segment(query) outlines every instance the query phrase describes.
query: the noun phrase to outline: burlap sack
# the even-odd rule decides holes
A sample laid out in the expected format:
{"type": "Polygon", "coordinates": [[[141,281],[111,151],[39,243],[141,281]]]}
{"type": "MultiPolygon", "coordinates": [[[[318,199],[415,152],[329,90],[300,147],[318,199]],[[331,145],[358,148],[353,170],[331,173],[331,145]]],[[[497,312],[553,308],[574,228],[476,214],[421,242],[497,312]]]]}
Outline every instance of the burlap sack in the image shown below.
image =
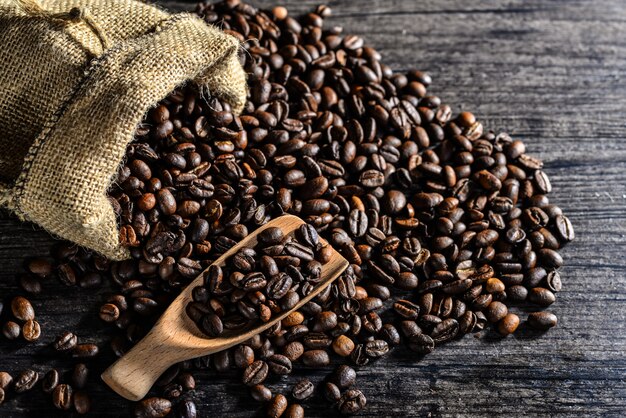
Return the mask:
{"type": "Polygon", "coordinates": [[[237,57],[239,45],[235,39],[189,14],[171,15],[152,6],[128,0],[0,0],[0,205],[8,207],[22,219],[34,222],[54,234],[94,250],[112,259],[127,259],[128,251],[120,245],[115,213],[106,196],[106,192],[136,128],[148,110],[178,86],[190,81],[229,102],[236,112],[242,109],[246,96],[245,75],[237,57]]]}

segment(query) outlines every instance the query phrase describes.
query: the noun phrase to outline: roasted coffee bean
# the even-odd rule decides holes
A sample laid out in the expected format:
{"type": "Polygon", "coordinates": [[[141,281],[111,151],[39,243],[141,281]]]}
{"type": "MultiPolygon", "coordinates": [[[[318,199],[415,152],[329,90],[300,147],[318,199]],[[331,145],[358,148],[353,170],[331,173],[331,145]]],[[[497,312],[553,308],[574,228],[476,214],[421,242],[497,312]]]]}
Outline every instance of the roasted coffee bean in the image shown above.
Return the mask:
{"type": "Polygon", "coordinates": [[[89,344],[79,344],[75,346],[72,350],[72,356],[75,358],[91,358],[97,356],[99,352],[98,346],[94,344],[89,344]]]}
{"type": "Polygon", "coordinates": [[[414,320],[418,318],[420,311],[419,306],[409,301],[405,300],[398,300],[393,304],[394,311],[404,318],[414,320]]]}
{"type": "Polygon", "coordinates": [[[56,369],[52,369],[47,372],[42,380],[42,390],[46,393],[51,393],[56,388],[59,383],[59,374],[56,369]]]}
{"type": "Polygon", "coordinates": [[[35,313],[33,308],[29,300],[20,296],[16,296],[11,302],[11,310],[14,317],[21,321],[27,321],[35,319],[35,313]]]}
{"type": "Polygon", "coordinates": [[[305,414],[304,408],[301,405],[297,404],[291,404],[285,411],[283,416],[286,418],[304,418],[305,414]]]}
{"type": "Polygon", "coordinates": [[[552,313],[545,311],[540,312],[534,312],[528,315],[528,324],[534,328],[541,330],[546,330],[556,326],[558,321],[556,316],[552,313]]]}
{"type": "Polygon", "coordinates": [[[20,393],[28,391],[32,389],[35,385],[39,379],[39,375],[36,371],[30,370],[25,370],[20,373],[16,377],[13,385],[13,389],[16,393],[20,393]]]}
{"type": "Polygon", "coordinates": [[[13,378],[9,373],[4,371],[0,371],[0,389],[7,391],[13,382],[13,378]]]}
{"type": "Polygon", "coordinates": [[[3,324],[2,330],[4,337],[8,339],[9,340],[14,340],[18,338],[19,338],[21,331],[21,327],[16,323],[12,321],[8,321],[3,324]]]}
{"type": "Polygon", "coordinates": [[[79,389],[83,389],[86,384],[89,371],[86,365],[82,363],[79,363],[75,365],[72,375],[72,383],[74,388],[79,389]]]}
{"type": "Polygon", "coordinates": [[[519,325],[520,321],[518,316],[512,313],[509,313],[503,317],[498,323],[497,328],[499,333],[503,335],[508,335],[512,333],[516,330],[519,325]]]}
{"type": "Polygon", "coordinates": [[[487,318],[490,322],[494,323],[499,321],[507,315],[508,310],[505,304],[501,302],[497,301],[492,301],[487,307],[485,314],[487,318]]]}
{"type": "Polygon", "coordinates": [[[313,384],[310,380],[306,379],[302,379],[293,386],[292,391],[292,395],[295,399],[300,400],[304,400],[312,396],[314,392],[315,388],[313,384]]]}
{"type": "Polygon", "coordinates": [[[537,287],[530,289],[527,299],[531,302],[540,306],[548,306],[555,302],[556,298],[553,292],[545,288],[537,287]]]}
{"type": "Polygon", "coordinates": [[[330,359],[327,351],[323,350],[315,349],[317,350],[309,350],[304,352],[301,358],[303,363],[307,366],[314,367],[321,367],[330,364],[330,359]]]}
{"type": "Polygon", "coordinates": [[[338,408],[340,413],[348,415],[356,414],[365,407],[367,401],[365,397],[361,391],[357,389],[348,389],[341,397],[338,402],[338,408]]]}
{"type": "Polygon", "coordinates": [[[58,351],[68,351],[74,349],[77,345],[78,340],[75,334],[69,332],[65,332],[58,337],[57,337],[54,343],[54,348],[58,351]]]}
{"type": "Polygon", "coordinates": [[[353,386],[356,382],[356,374],[355,370],[350,367],[346,365],[340,365],[334,372],[332,378],[333,382],[341,389],[345,389],[353,386]]]}
{"type": "Polygon", "coordinates": [[[438,344],[448,341],[454,338],[458,333],[459,329],[459,325],[458,321],[452,318],[449,318],[444,320],[440,323],[436,325],[430,335],[434,342],[438,344]]]}
{"type": "Polygon", "coordinates": [[[29,342],[33,342],[39,339],[41,334],[41,330],[40,326],[38,322],[34,320],[29,320],[25,322],[22,328],[22,335],[25,340],[29,342]]]}
{"type": "Polygon", "coordinates": [[[558,271],[554,270],[549,273],[548,274],[546,278],[546,283],[549,290],[553,292],[557,292],[561,291],[562,287],[562,285],[560,275],[558,271]]]}
{"type": "Polygon", "coordinates": [[[340,335],[336,337],[332,344],[332,347],[335,353],[343,357],[349,356],[355,348],[355,345],[352,339],[345,335],[340,335]]]}
{"type": "Polygon", "coordinates": [[[55,407],[61,410],[69,410],[73,405],[73,390],[71,386],[66,384],[60,384],[55,387],[52,393],[52,401],[55,407]]]}
{"type": "Polygon", "coordinates": [[[269,402],[272,398],[272,393],[270,389],[263,385],[256,385],[251,388],[251,394],[254,399],[259,402],[269,402]]]}
{"type": "Polygon", "coordinates": [[[76,391],[73,395],[73,404],[74,408],[79,415],[83,415],[88,413],[91,408],[91,400],[89,396],[85,392],[81,391],[76,391]]]}
{"type": "Polygon", "coordinates": [[[248,366],[244,371],[242,379],[244,384],[250,386],[258,385],[263,382],[266,378],[269,370],[268,365],[265,361],[261,360],[257,360],[248,366]]]}
{"type": "Polygon", "coordinates": [[[140,418],[160,418],[164,417],[168,415],[172,409],[172,404],[169,400],[162,398],[155,397],[151,397],[143,400],[139,402],[136,406],[134,411],[135,417],[140,418]]]}
{"type": "Polygon", "coordinates": [[[414,335],[409,338],[409,348],[414,351],[420,354],[427,354],[433,351],[435,346],[434,340],[429,336],[425,334],[420,333],[414,335]]]}

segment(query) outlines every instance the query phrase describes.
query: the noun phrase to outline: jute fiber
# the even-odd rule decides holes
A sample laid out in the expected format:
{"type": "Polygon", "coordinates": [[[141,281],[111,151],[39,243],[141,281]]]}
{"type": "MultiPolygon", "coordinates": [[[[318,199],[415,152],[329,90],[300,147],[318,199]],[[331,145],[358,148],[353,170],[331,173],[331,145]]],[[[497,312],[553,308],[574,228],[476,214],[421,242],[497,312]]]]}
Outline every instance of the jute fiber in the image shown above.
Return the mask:
{"type": "Polygon", "coordinates": [[[120,244],[116,216],[106,193],[138,125],[148,110],[177,87],[192,81],[204,91],[224,99],[238,112],[243,108],[246,97],[245,74],[237,57],[239,46],[237,40],[189,14],[169,14],[155,7],[130,0],[0,0],[0,205],[7,207],[22,219],[37,223],[51,233],[92,249],[112,259],[128,258],[128,251],[120,244]]]}

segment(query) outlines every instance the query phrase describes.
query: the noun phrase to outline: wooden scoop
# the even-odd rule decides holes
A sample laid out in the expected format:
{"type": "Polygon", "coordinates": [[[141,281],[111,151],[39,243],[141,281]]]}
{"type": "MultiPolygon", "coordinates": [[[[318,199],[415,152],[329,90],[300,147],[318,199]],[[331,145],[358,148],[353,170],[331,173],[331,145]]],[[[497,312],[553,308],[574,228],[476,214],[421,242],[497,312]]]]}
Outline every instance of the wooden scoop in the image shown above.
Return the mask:
{"type": "MultiPolygon", "coordinates": [[[[147,335],[128,352],[105,371],[101,377],[115,392],[127,399],[136,401],[142,399],[160,376],[164,372],[172,365],[182,361],[218,352],[243,342],[269,328],[303,306],[336,279],[349,265],[348,261],[333,249],[333,253],[329,262],[322,267],[322,279],[312,292],[300,300],[294,308],[273,318],[270,322],[255,324],[241,330],[225,332],[217,338],[208,337],[199,331],[196,324],[187,315],[185,308],[192,299],[191,293],[193,288],[203,284],[204,272],[188,285],[172,303],[147,335]]],[[[305,222],[293,215],[284,215],[259,228],[216,260],[214,264],[223,266],[226,260],[244,246],[254,246],[257,242],[257,234],[269,227],[280,227],[285,235],[289,235],[305,222]]]]}

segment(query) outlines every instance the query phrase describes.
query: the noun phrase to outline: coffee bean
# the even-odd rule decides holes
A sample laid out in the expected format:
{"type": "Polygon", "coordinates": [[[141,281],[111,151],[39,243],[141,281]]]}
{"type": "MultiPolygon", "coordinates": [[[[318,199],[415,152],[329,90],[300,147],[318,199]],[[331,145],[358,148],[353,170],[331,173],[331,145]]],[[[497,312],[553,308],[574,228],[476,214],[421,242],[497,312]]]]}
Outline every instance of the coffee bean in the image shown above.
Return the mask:
{"type": "Polygon", "coordinates": [[[353,340],[348,337],[344,335],[340,335],[336,337],[332,344],[332,347],[335,353],[342,357],[350,356],[355,347],[353,340]]]}
{"type": "Polygon", "coordinates": [[[497,322],[504,318],[508,314],[508,310],[505,304],[501,302],[497,301],[492,301],[487,307],[485,314],[488,320],[493,323],[497,322]]]}
{"type": "Polygon", "coordinates": [[[511,313],[506,314],[498,323],[498,331],[503,335],[508,335],[512,333],[516,330],[519,325],[520,321],[518,316],[511,313]]]}
{"type": "Polygon", "coordinates": [[[14,317],[21,321],[25,321],[34,320],[35,316],[34,310],[29,300],[20,296],[16,296],[11,302],[11,309],[14,317]]]}
{"type": "Polygon", "coordinates": [[[73,404],[74,408],[79,415],[84,415],[90,412],[91,406],[91,400],[89,396],[85,392],[81,391],[76,391],[73,395],[73,404]]]}
{"type": "Polygon", "coordinates": [[[305,414],[304,409],[301,405],[297,404],[291,404],[285,411],[283,416],[286,418],[304,418],[305,414]]]}
{"type": "Polygon", "coordinates": [[[272,400],[269,404],[267,412],[267,416],[270,418],[277,418],[283,415],[286,410],[288,406],[288,402],[285,396],[281,394],[276,394],[272,400]]]}
{"type": "Polygon", "coordinates": [[[560,275],[558,271],[554,270],[549,273],[548,274],[546,278],[546,283],[549,290],[553,292],[557,292],[561,291],[562,287],[562,285],[560,275]]]}
{"type": "Polygon", "coordinates": [[[409,301],[405,300],[397,300],[393,305],[394,311],[404,318],[414,320],[418,318],[420,311],[419,306],[409,301]]]}
{"type": "Polygon", "coordinates": [[[86,365],[82,363],[79,363],[75,365],[72,375],[72,383],[74,388],[79,389],[83,389],[86,384],[89,371],[86,365]]]}
{"type": "Polygon", "coordinates": [[[251,394],[254,399],[259,402],[269,402],[272,398],[272,393],[270,389],[263,385],[256,385],[251,388],[251,394]]]}
{"type": "Polygon", "coordinates": [[[341,389],[349,388],[355,384],[356,380],[356,372],[350,367],[346,365],[341,365],[334,371],[333,378],[333,382],[341,389]]]}
{"type": "Polygon", "coordinates": [[[74,349],[76,346],[78,341],[77,336],[70,332],[65,332],[58,337],[57,337],[53,345],[54,345],[55,350],[60,351],[68,351],[74,349]]]}
{"type": "Polygon", "coordinates": [[[302,379],[295,384],[292,389],[292,395],[295,399],[300,400],[304,400],[312,396],[314,392],[315,388],[313,384],[310,380],[306,379],[302,379]]]}
{"type": "Polygon", "coordinates": [[[546,330],[556,326],[558,321],[556,315],[546,311],[541,312],[534,312],[529,314],[528,319],[528,324],[534,328],[541,330],[546,330]]]}
{"type": "Polygon", "coordinates": [[[2,328],[3,334],[8,340],[14,340],[18,338],[19,338],[21,331],[20,325],[12,321],[7,321],[3,326],[2,328]]]}
{"type": "Polygon", "coordinates": [[[459,329],[459,325],[458,321],[452,318],[449,318],[444,320],[440,323],[436,325],[431,333],[431,338],[435,343],[440,344],[444,342],[449,341],[455,337],[458,333],[459,329]]]}
{"type": "Polygon", "coordinates": [[[326,351],[317,349],[318,350],[309,350],[304,352],[302,356],[302,361],[306,366],[315,367],[321,367],[330,364],[330,359],[326,351]]]}
{"type": "Polygon", "coordinates": [[[549,289],[538,287],[530,289],[528,296],[528,300],[531,302],[540,306],[548,306],[555,302],[556,298],[554,294],[549,289]]]}
{"type": "Polygon", "coordinates": [[[9,373],[4,371],[0,371],[0,389],[7,391],[13,382],[13,378],[9,373]]]}
{"type": "Polygon", "coordinates": [[[42,380],[42,388],[45,393],[52,393],[59,383],[59,374],[56,369],[52,369],[47,372],[42,380]]]}
{"type": "Polygon", "coordinates": [[[91,358],[97,356],[99,352],[97,345],[93,344],[77,344],[72,350],[72,356],[75,358],[91,358]]]}
{"type": "Polygon", "coordinates": [[[434,350],[435,343],[433,339],[428,335],[419,333],[419,334],[414,335],[409,338],[409,348],[414,351],[420,354],[428,354],[434,350]]]}
{"type": "Polygon", "coordinates": [[[172,404],[169,400],[162,398],[155,397],[151,397],[143,400],[136,405],[134,412],[135,417],[140,418],[160,418],[164,417],[169,414],[172,408],[172,404]]]}
{"type": "Polygon", "coordinates": [[[242,379],[244,384],[250,386],[258,385],[263,382],[266,378],[269,370],[268,365],[265,361],[261,360],[257,360],[248,366],[244,371],[242,379]]]}
{"type": "Polygon", "coordinates": [[[33,342],[39,339],[41,334],[41,330],[40,326],[38,322],[33,320],[29,320],[25,322],[22,328],[22,334],[24,339],[29,342],[33,342]]]}
{"type": "Polygon", "coordinates": [[[30,370],[24,370],[18,374],[14,381],[13,390],[17,393],[22,393],[31,390],[35,385],[39,379],[39,375],[36,371],[30,370]]]}
{"type": "Polygon", "coordinates": [[[352,415],[357,413],[364,408],[367,402],[365,397],[361,391],[357,389],[348,389],[341,397],[338,402],[338,408],[340,413],[352,415]]]}

